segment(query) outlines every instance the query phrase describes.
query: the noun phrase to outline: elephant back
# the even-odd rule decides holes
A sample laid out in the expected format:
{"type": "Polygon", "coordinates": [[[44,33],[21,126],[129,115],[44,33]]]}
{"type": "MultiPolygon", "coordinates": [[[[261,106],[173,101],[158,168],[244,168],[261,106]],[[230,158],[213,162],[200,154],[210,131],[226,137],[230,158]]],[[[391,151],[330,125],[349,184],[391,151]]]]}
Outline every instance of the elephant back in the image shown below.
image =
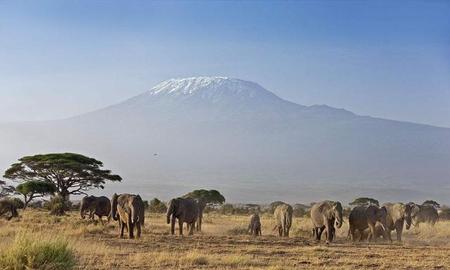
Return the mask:
{"type": "Polygon", "coordinates": [[[324,216],[326,220],[327,219],[330,219],[329,214],[332,208],[331,202],[327,201],[324,201],[316,203],[311,207],[310,214],[312,222],[315,227],[320,227],[324,225],[324,216]]]}

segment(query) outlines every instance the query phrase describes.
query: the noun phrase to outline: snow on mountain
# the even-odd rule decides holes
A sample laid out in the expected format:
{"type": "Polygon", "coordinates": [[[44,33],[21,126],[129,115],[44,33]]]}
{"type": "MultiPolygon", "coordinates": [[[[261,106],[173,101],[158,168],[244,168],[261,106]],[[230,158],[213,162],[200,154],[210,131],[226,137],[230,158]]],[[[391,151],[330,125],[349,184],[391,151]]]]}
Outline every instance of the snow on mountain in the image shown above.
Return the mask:
{"type": "Polygon", "coordinates": [[[151,89],[148,93],[149,95],[160,96],[162,95],[175,97],[180,96],[199,96],[202,98],[211,100],[213,102],[221,98],[221,97],[232,96],[243,99],[246,98],[254,98],[262,95],[274,98],[278,98],[273,94],[266,90],[259,85],[255,83],[247,81],[225,77],[190,77],[192,78],[170,79],[162,82],[151,89]]]}

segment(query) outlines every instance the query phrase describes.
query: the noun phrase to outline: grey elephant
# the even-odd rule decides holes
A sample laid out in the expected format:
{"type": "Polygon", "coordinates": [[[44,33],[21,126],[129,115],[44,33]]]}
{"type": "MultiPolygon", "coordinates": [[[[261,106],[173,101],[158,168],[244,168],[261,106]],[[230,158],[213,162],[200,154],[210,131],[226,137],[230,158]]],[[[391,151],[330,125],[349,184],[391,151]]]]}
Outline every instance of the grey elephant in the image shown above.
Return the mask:
{"type": "Polygon", "coordinates": [[[123,238],[125,226],[127,228],[130,239],[134,238],[134,229],[136,229],[138,239],[141,235],[141,229],[144,225],[145,217],[144,213],[145,209],[144,203],[139,195],[129,194],[120,194],[122,195],[113,194],[111,201],[111,216],[114,220],[119,221],[120,238],[123,238]]]}
{"type": "Polygon", "coordinates": [[[168,207],[166,215],[167,215],[167,224],[171,224],[171,235],[175,234],[175,223],[178,218],[179,234],[183,236],[183,223],[187,223],[189,231],[189,235],[193,234],[196,221],[198,217],[199,207],[197,203],[194,199],[186,198],[174,198],[168,203],[168,207]]]}
{"type": "MultiPolygon", "coordinates": [[[[385,231],[386,226],[387,212],[386,206],[380,207],[373,205],[368,206],[358,206],[352,209],[349,216],[349,234],[354,242],[356,239],[356,231],[359,231],[359,241],[363,240],[364,230],[369,229],[368,241],[376,240],[376,231],[375,227],[377,222],[379,222],[385,231]]],[[[386,239],[386,235],[383,237],[386,239]]]]}
{"type": "Polygon", "coordinates": [[[313,236],[315,236],[316,240],[320,241],[322,232],[325,230],[327,240],[327,243],[332,242],[335,235],[335,224],[338,229],[342,226],[343,220],[342,214],[343,210],[342,206],[340,202],[324,201],[313,205],[310,212],[313,226],[313,236]]]}
{"type": "Polygon", "coordinates": [[[98,197],[94,196],[86,196],[81,200],[80,207],[80,215],[82,219],[84,219],[87,211],[89,214],[89,219],[94,220],[94,215],[97,215],[100,221],[103,223],[102,216],[106,216],[108,220],[110,219],[111,205],[109,198],[102,196],[98,197]]]}
{"type": "Polygon", "coordinates": [[[277,206],[274,212],[274,216],[277,224],[274,229],[278,229],[279,236],[288,237],[289,237],[289,232],[292,224],[293,208],[289,205],[284,203],[277,206]]]}
{"type": "Polygon", "coordinates": [[[412,203],[408,203],[408,204],[411,208],[411,217],[412,223],[413,225],[418,227],[420,223],[428,223],[432,225],[434,225],[438,220],[438,211],[433,206],[429,205],[419,205],[412,203]]]}
{"type": "Polygon", "coordinates": [[[256,213],[250,217],[250,221],[248,227],[248,231],[251,235],[255,236],[259,236],[262,235],[260,218],[258,214],[256,213]]]}
{"type": "Polygon", "coordinates": [[[404,226],[405,222],[407,231],[410,228],[412,219],[411,214],[412,207],[408,204],[398,203],[387,203],[382,205],[387,209],[386,226],[386,234],[390,242],[392,242],[391,231],[396,230],[396,238],[400,243],[404,226]]]}
{"type": "Polygon", "coordinates": [[[0,217],[6,215],[8,212],[10,216],[6,218],[8,219],[6,220],[11,220],[12,218],[20,216],[18,214],[18,213],[16,204],[11,200],[7,199],[1,199],[0,202],[0,217]]]}

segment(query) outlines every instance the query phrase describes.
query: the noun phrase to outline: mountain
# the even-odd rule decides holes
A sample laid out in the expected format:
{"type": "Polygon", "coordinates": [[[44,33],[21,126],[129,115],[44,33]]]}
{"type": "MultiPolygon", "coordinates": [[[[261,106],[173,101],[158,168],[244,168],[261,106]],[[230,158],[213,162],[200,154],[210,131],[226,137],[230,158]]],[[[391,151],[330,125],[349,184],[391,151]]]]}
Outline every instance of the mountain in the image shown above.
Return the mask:
{"type": "Polygon", "coordinates": [[[255,83],[226,77],[195,77],[164,81],[141,95],[97,111],[58,121],[6,124],[0,125],[0,166],[5,168],[22,155],[44,152],[72,151],[87,154],[104,161],[106,166],[124,177],[124,182],[108,186],[105,192],[137,192],[148,198],[153,197],[164,199],[183,194],[195,188],[215,188],[224,192],[230,202],[268,202],[276,200],[295,202],[307,202],[328,199],[337,199],[347,202],[358,196],[371,196],[383,201],[422,201],[430,198],[447,203],[450,174],[450,129],[362,116],[324,105],[304,106],[282,99],[255,83]]]}

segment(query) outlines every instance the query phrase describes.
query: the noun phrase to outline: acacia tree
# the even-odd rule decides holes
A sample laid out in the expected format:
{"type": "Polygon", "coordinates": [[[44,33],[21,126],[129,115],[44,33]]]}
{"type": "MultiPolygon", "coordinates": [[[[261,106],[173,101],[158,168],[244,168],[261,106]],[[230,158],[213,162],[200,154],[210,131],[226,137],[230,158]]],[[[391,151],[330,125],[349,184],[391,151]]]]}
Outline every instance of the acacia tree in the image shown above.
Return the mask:
{"type": "Polygon", "coordinates": [[[375,199],[366,197],[359,197],[361,198],[357,198],[352,202],[348,204],[350,205],[365,206],[370,205],[374,205],[379,206],[379,201],[375,199]]]}
{"type": "Polygon", "coordinates": [[[200,190],[195,190],[183,196],[183,197],[188,198],[196,199],[207,204],[222,204],[225,202],[225,198],[219,191],[215,190],[211,190],[199,189],[200,190]]]}
{"type": "Polygon", "coordinates": [[[440,204],[437,202],[433,200],[427,200],[423,202],[422,205],[428,205],[432,206],[436,208],[440,208],[440,204]]]}
{"type": "Polygon", "coordinates": [[[41,181],[33,180],[31,180],[18,185],[16,188],[16,191],[24,196],[24,207],[25,209],[28,205],[33,199],[45,197],[45,196],[54,194],[57,190],[55,185],[53,183],[41,181]]]}
{"type": "Polygon", "coordinates": [[[67,200],[71,194],[76,195],[85,194],[86,191],[96,188],[104,188],[105,181],[120,181],[123,179],[118,175],[112,174],[110,170],[103,169],[103,163],[93,158],[87,157],[83,155],[74,153],[53,153],[31,156],[27,156],[20,158],[18,163],[12,164],[10,168],[6,170],[4,177],[8,179],[19,181],[41,181],[54,184],[56,188],[56,192],[63,200],[67,200]]]}

